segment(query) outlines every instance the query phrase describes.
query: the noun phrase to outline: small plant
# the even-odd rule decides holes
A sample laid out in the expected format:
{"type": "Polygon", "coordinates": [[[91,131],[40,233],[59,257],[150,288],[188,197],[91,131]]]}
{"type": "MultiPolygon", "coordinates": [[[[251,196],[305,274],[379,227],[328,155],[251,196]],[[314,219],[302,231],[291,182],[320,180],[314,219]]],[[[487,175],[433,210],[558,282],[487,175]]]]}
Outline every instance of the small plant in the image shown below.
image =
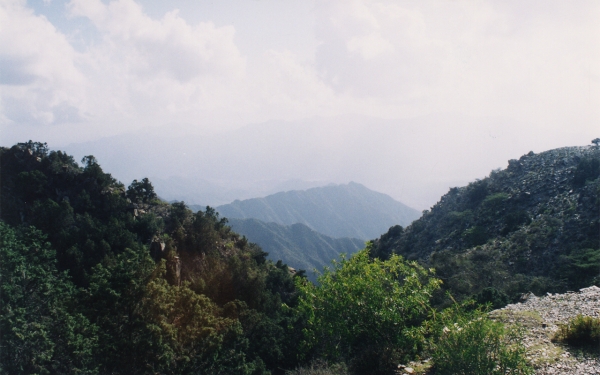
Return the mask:
{"type": "Polygon", "coordinates": [[[600,318],[579,315],[565,324],[560,326],[554,337],[554,341],[561,341],[574,346],[595,347],[597,350],[600,346],[600,318]]]}
{"type": "Polygon", "coordinates": [[[325,361],[321,360],[317,360],[312,362],[309,366],[305,367],[298,368],[294,370],[286,372],[286,375],[349,375],[347,367],[344,363],[330,364],[325,361]]]}
{"type": "Polygon", "coordinates": [[[508,327],[501,323],[490,320],[485,312],[480,309],[469,311],[469,306],[455,306],[441,313],[437,320],[438,330],[432,346],[432,356],[436,373],[442,375],[498,375],[502,374],[521,375],[532,374],[533,370],[527,362],[525,349],[521,342],[521,330],[517,327],[508,327]]]}

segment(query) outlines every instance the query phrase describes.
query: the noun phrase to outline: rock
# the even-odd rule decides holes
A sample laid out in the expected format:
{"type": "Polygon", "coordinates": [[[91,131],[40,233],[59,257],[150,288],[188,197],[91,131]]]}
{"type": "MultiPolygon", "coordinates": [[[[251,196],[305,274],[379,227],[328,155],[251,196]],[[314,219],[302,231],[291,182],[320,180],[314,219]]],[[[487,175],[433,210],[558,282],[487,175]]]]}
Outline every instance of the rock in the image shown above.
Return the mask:
{"type": "Polygon", "coordinates": [[[404,372],[409,374],[413,374],[414,373],[414,369],[410,367],[406,367],[405,369],[404,367],[404,372]]]}
{"type": "Polygon", "coordinates": [[[166,247],[166,244],[156,237],[155,237],[152,241],[150,245],[150,253],[153,259],[158,260],[165,256],[164,252],[166,247]]]}
{"type": "Polygon", "coordinates": [[[175,256],[167,261],[167,278],[172,285],[180,286],[181,282],[181,261],[179,257],[175,256]]]}

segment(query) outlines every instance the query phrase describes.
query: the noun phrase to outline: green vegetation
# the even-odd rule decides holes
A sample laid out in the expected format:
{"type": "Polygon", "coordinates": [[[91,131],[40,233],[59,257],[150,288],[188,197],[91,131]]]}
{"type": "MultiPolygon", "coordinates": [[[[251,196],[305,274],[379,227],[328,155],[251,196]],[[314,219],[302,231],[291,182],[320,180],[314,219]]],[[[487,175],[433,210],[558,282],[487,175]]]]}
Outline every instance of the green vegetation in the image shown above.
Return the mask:
{"type": "Polygon", "coordinates": [[[456,305],[440,313],[434,322],[436,329],[436,335],[431,348],[436,374],[446,375],[498,375],[502,374],[523,375],[533,373],[533,368],[527,363],[525,348],[520,342],[521,334],[517,327],[508,327],[501,323],[489,319],[486,313],[479,309],[471,309],[456,305]]]}
{"type": "Polygon", "coordinates": [[[414,262],[406,262],[396,255],[385,261],[369,258],[369,247],[347,260],[343,259],[318,278],[319,286],[304,282],[297,282],[301,292],[299,307],[308,317],[304,343],[307,349],[321,353],[330,360],[347,362],[353,370],[359,373],[389,373],[400,361],[410,359],[422,350],[424,339],[421,327],[429,312],[429,302],[431,295],[440,285],[440,281],[434,278],[432,272],[424,269],[414,262]]]}
{"type": "Polygon", "coordinates": [[[434,306],[448,306],[452,303],[443,292],[448,290],[459,300],[474,299],[480,303],[491,302],[495,308],[512,301],[516,302],[521,294],[531,292],[538,295],[548,292],[563,292],[599,284],[600,252],[598,241],[600,234],[600,216],[597,209],[600,202],[600,149],[594,146],[557,149],[540,154],[529,153],[518,160],[510,160],[506,169],[492,171],[488,177],[459,188],[453,188],[435,205],[420,218],[405,228],[394,227],[374,242],[372,256],[387,260],[393,253],[417,261],[425,267],[435,268],[439,278],[444,281],[441,293],[435,294],[434,306]]]}
{"type": "MultiPolygon", "coordinates": [[[[170,204],[159,201],[148,178],[135,180],[127,187],[104,172],[93,155],[84,157],[81,166],[70,156],[32,141],[0,149],[0,335],[0,374],[291,374],[298,375],[393,374],[399,364],[431,356],[435,373],[472,374],[529,374],[518,330],[489,319],[483,310],[453,303],[442,295],[445,288],[457,296],[495,307],[503,306],[514,294],[524,290],[539,292],[558,286],[569,287],[597,281],[598,252],[596,240],[598,219],[585,210],[597,203],[600,184],[592,164],[580,160],[584,183],[578,183],[575,163],[564,185],[578,194],[575,200],[569,193],[553,195],[556,204],[543,207],[521,191],[503,191],[500,186],[509,186],[511,173],[537,181],[539,176],[515,172],[524,168],[513,162],[510,172],[498,172],[463,189],[452,189],[442,202],[409,227],[394,226],[375,243],[326,269],[314,284],[282,263],[269,261],[265,251],[233,231],[212,207],[193,213],[183,202],[170,204]],[[545,249],[564,244],[570,241],[563,252],[545,253],[545,249]],[[437,273],[423,265],[436,265],[437,273]]],[[[562,329],[561,339],[572,337],[598,339],[598,321],[580,318],[562,329]]]]}
{"type": "Polygon", "coordinates": [[[33,373],[43,374],[58,373],[95,373],[95,365],[92,359],[92,355],[98,344],[96,333],[97,329],[86,317],[73,309],[77,304],[76,291],[65,273],[57,271],[55,253],[39,231],[31,227],[24,227],[17,231],[0,221],[0,331],[2,335],[0,341],[0,372],[4,374],[33,373]]]}
{"type": "Polygon", "coordinates": [[[600,318],[579,315],[572,319],[566,324],[560,326],[553,339],[555,341],[561,341],[573,346],[586,347],[596,351],[600,350],[600,318]]]}
{"type": "Polygon", "coordinates": [[[310,363],[309,365],[287,372],[286,375],[350,375],[346,365],[343,363],[330,364],[325,361],[317,360],[310,363]]]}
{"type": "Polygon", "coordinates": [[[2,206],[0,228],[1,331],[0,373],[61,373],[164,374],[229,373],[250,374],[275,373],[297,366],[296,343],[301,334],[302,319],[295,311],[297,293],[287,266],[268,262],[263,251],[232,231],[212,208],[194,214],[182,203],[169,205],[157,200],[151,183],[146,179],[134,182],[127,188],[103,171],[94,156],[84,157],[82,168],[69,156],[61,152],[49,152],[45,144],[29,142],[0,149],[2,206]]]}

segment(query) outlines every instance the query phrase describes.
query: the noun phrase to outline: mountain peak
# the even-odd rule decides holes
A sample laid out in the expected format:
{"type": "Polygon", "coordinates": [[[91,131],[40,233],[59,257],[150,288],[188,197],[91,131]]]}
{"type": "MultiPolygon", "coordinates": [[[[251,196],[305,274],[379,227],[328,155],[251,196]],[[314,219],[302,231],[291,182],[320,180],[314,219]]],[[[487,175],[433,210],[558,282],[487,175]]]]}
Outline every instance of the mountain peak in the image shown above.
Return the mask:
{"type": "Polygon", "coordinates": [[[297,190],[281,192],[261,198],[248,199],[217,207],[216,209],[222,216],[241,219],[254,218],[267,222],[273,222],[283,225],[301,223],[321,233],[335,238],[348,237],[359,238],[365,240],[377,237],[391,226],[396,224],[407,225],[419,216],[419,212],[395,200],[387,195],[373,191],[356,182],[351,182],[344,185],[331,185],[303,190],[297,190]]]}

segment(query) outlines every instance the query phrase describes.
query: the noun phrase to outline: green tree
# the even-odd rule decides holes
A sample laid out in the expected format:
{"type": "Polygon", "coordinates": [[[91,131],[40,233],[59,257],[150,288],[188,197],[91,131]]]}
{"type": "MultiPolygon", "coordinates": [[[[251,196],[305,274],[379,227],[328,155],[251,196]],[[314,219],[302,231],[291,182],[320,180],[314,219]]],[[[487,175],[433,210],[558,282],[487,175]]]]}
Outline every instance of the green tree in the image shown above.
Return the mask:
{"type": "Polygon", "coordinates": [[[157,198],[157,196],[151,183],[148,178],[144,178],[139,183],[137,180],[133,180],[126,193],[128,198],[132,201],[138,203],[148,203],[157,198]]]}
{"type": "Polygon", "coordinates": [[[0,222],[0,373],[5,374],[83,374],[95,372],[92,360],[92,353],[96,346],[96,329],[83,315],[73,312],[75,289],[65,274],[57,272],[55,255],[42,233],[32,228],[26,229],[20,234],[1,221],[0,222]]]}
{"type": "Polygon", "coordinates": [[[221,308],[204,295],[196,293],[189,288],[190,283],[184,282],[182,286],[171,285],[167,282],[165,261],[163,259],[154,272],[148,284],[139,311],[152,336],[146,344],[146,357],[142,362],[148,372],[153,373],[182,374],[193,374],[202,373],[219,374],[224,373],[251,374],[263,367],[259,359],[247,363],[244,351],[249,343],[244,339],[241,324],[235,317],[237,311],[244,308],[243,304],[233,302],[221,308]],[[228,318],[227,313],[234,316],[228,318]]]}
{"type": "Polygon", "coordinates": [[[399,256],[393,255],[386,261],[369,258],[370,242],[367,247],[350,258],[334,263],[333,269],[328,269],[318,279],[318,286],[301,280],[296,284],[301,291],[299,308],[308,318],[304,344],[306,350],[312,349],[321,353],[328,359],[336,361],[342,360],[348,362],[353,370],[358,373],[391,373],[395,365],[414,356],[421,349],[425,341],[422,328],[422,324],[430,311],[430,299],[433,292],[439,288],[441,281],[433,277],[433,270],[426,270],[414,262],[405,261],[399,256]]]}
{"type": "Polygon", "coordinates": [[[146,285],[154,267],[154,263],[145,248],[140,246],[133,249],[127,249],[122,253],[118,255],[107,256],[103,261],[92,268],[89,287],[84,290],[80,298],[86,314],[99,328],[99,345],[95,355],[102,373],[121,374],[119,373],[136,374],[144,373],[147,359],[150,354],[161,355],[151,349],[153,345],[151,331],[141,315],[140,310],[140,304],[144,297],[146,285]]]}

